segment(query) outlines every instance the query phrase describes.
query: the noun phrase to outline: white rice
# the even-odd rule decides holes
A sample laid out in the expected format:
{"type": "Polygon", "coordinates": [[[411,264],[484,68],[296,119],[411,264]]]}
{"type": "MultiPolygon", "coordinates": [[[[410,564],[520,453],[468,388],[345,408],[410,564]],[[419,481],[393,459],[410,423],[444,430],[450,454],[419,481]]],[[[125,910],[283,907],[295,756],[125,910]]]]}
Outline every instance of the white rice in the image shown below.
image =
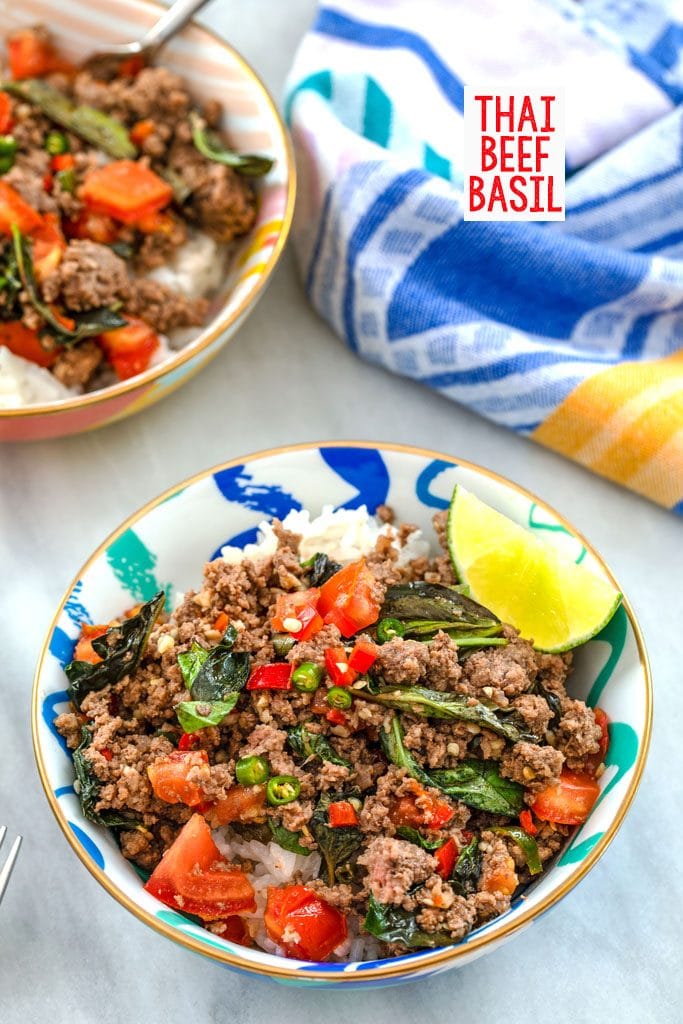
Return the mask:
{"type": "MultiPolygon", "coordinates": [[[[289,512],[282,522],[286,530],[302,536],[298,555],[303,562],[320,552],[343,564],[354,561],[372,552],[379,536],[388,536],[392,538],[392,545],[398,552],[398,565],[406,564],[414,559],[428,554],[431,548],[420,529],[410,534],[405,544],[401,547],[398,530],[390,524],[383,523],[369,514],[365,505],[357,509],[335,509],[330,505],[326,505],[318,516],[313,518],[307,510],[289,512]]],[[[259,535],[256,544],[249,544],[242,548],[226,546],[221,549],[222,559],[231,564],[235,564],[246,558],[256,561],[272,556],[277,548],[277,537],[270,522],[265,520],[258,527],[259,535]]]]}
{"type": "Polygon", "coordinates": [[[226,267],[226,247],[220,245],[211,237],[201,232],[194,231],[189,234],[186,242],[177,249],[169,262],[151,271],[147,276],[190,299],[197,299],[205,296],[219,287],[225,277],[226,267]]]}
{"type": "Polygon", "coordinates": [[[32,404],[42,404],[72,397],[79,392],[75,389],[67,388],[47,370],[30,361],[15,355],[4,346],[0,346],[0,409],[11,409],[23,407],[32,404]]]}
{"type": "MultiPolygon", "coordinates": [[[[249,877],[255,893],[256,912],[242,915],[255,943],[265,951],[277,955],[284,956],[286,952],[268,937],[263,920],[269,886],[277,887],[292,884],[304,884],[318,877],[322,859],[314,852],[306,856],[284,850],[274,842],[265,844],[255,840],[244,840],[228,827],[214,831],[213,837],[220,851],[230,861],[251,861],[255,866],[249,877]]],[[[369,936],[360,934],[357,919],[351,914],[348,920],[348,937],[335,951],[329,959],[340,961],[350,961],[376,959],[379,954],[379,946],[376,940],[369,936]]]]}

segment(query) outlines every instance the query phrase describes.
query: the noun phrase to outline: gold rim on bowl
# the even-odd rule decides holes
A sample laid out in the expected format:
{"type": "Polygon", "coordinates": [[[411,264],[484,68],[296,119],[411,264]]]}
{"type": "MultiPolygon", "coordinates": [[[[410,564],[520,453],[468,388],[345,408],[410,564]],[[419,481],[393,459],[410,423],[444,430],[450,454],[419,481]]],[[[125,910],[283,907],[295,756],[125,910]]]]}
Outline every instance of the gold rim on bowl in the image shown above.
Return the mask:
{"type": "Polygon", "coordinates": [[[240,970],[269,977],[334,984],[352,983],[405,976],[406,980],[424,970],[433,970],[498,940],[508,938],[556,904],[576,886],[602,856],[621,826],[637,790],[645,765],[651,736],[653,695],[650,669],[641,630],[630,603],[623,597],[623,605],[636,640],[645,687],[645,716],[642,738],[631,782],[614,819],[594,847],[561,886],[534,907],[522,912],[516,919],[469,942],[447,947],[427,962],[414,965],[387,960],[386,965],[355,972],[339,973],[286,967],[261,965],[244,961],[227,950],[211,947],[163,922],[139,906],[116,886],[86,852],[71,830],[51,787],[43,761],[39,735],[39,682],[52,634],[64,607],[76,584],[109,546],[146,514],[177,492],[221,471],[246,462],[324,447],[376,448],[380,451],[399,452],[442,460],[488,477],[537,503],[582,542],[620,592],[620,588],[610,569],[588,540],[561,515],[536,495],[499,474],[469,461],[429,449],[409,445],[364,441],[320,441],[277,447],[232,459],[200,472],[169,488],[136,511],[105,539],[87,560],[69,585],[48,630],[40,655],[33,683],[31,719],[34,753],[43,789],[59,825],[76,855],[108,893],[139,919],[159,933],[194,952],[240,970]]]}
{"type": "MultiPolygon", "coordinates": [[[[291,139],[280,113],[269,91],[257,73],[241,54],[215,31],[192,20],[188,26],[198,29],[212,38],[219,46],[228,51],[253,86],[260,91],[273,117],[278,130],[281,144],[286,155],[286,204],[276,242],[251,292],[230,312],[220,313],[200,335],[171,358],[132,378],[93,392],[66,399],[0,411],[0,420],[41,415],[57,415],[104,402],[150,384],[202,353],[225,332],[239,320],[260,297],[279,260],[290,232],[294,211],[296,188],[296,166],[291,139]]],[[[207,359],[201,360],[188,376],[174,383],[168,392],[171,393],[205,365],[207,359]]],[[[165,9],[159,0],[137,0],[150,7],[165,9]]]]}

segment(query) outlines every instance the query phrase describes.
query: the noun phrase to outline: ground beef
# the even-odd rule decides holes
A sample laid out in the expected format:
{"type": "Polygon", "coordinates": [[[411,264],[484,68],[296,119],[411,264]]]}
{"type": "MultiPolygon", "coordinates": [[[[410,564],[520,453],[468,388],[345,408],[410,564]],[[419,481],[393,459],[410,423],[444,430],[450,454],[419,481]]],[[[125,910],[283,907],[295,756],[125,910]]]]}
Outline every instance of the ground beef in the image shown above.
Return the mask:
{"type": "Polygon", "coordinates": [[[125,262],[108,247],[88,240],[75,240],[70,242],[57,269],[44,282],[42,288],[44,298],[51,303],[61,299],[69,309],[78,311],[111,306],[126,296],[128,289],[128,276],[125,262]]]}
{"type": "Polygon", "coordinates": [[[430,662],[428,645],[417,641],[397,637],[380,646],[378,657],[373,669],[387,685],[414,685],[427,673],[430,662]]]}
{"type": "Polygon", "coordinates": [[[169,166],[174,173],[179,176],[192,192],[186,208],[190,214],[205,231],[221,242],[230,242],[248,232],[253,225],[256,215],[254,191],[250,183],[228,166],[208,161],[191,144],[181,140],[172,145],[169,156],[169,166]]]}
{"type": "Polygon", "coordinates": [[[564,754],[568,768],[579,771],[585,770],[585,758],[598,752],[600,746],[601,728],[596,722],[593,710],[581,701],[565,698],[562,703],[562,716],[555,734],[555,741],[558,748],[564,754]]]}
{"type": "Polygon", "coordinates": [[[93,341],[85,341],[77,346],[62,349],[52,368],[53,375],[65,386],[71,388],[85,385],[91,378],[103,359],[103,353],[100,347],[93,341]]]}
{"type": "Polygon", "coordinates": [[[207,314],[208,304],[206,299],[190,299],[183,295],[175,292],[155,280],[139,278],[130,281],[126,290],[125,307],[127,312],[134,316],[141,318],[155,330],[165,334],[179,327],[201,326],[207,314]]]}
{"type": "Polygon", "coordinates": [[[478,885],[479,892],[496,894],[500,893],[504,896],[510,897],[517,887],[518,882],[513,859],[510,854],[505,839],[489,830],[482,831],[479,849],[482,854],[481,869],[478,885]]]}
{"type": "Polygon", "coordinates": [[[456,941],[461,940],[471,929],[477,918],[477,913],[471,901],[457,894],[448,910],[435,907],[428,907],[421,910],[417,915],[417,921],[421,928],[429,934],[439,933],[447,936],[456,941]]]}
{"type": "Polygon", "coordinates": [[[363,854],[358,859],[358,863],[367,869],[366,887],[380,903],[403,906],[409,909],[415,904],[408,891],[435,873],[436,861],[431,854],[412,843],[396,838],[382,836],[371,840],[363,854]]]}
{"type": "Polygon", "coordinates": [[[343,913],[348,914],[359,901],[362,902],[363,898],[358,891],[354,891],[350,885],[344,884],[339,884],[332,886],[327,885],[322,879],[315,879],[307,883],[307,888],[311,889],[327,902],[338,909],[343,913]]]}
{"type": "Polygon", "coordinates": [[[55,211],[57,207],[53,198],[45,189],[44,180],[50,169],[50,155],[42,148],[18,153],[13,166],[2,178],[3,182],[15,189],[30,206],[42,213],[55,211]]]}
{"type": "Polygon", "coordinates": [[[448,539],[447,535],[448,519],[448,510],[444,509],[436,512],[432,518],[433,526],[439,543],[443,550],[448,553],[448,539]]]}
{"type": "Polygon", "coordinates": [[[540,738],[544,736],[554,712],[542,696],[531,694],[525,694],[512,701],[512,707],[523,719],[529,730],[536,736],[540,738]]]}
{"type": "Polygon", "coordinates": [[[331,624],[324,627],[310,640],[297,643],[288,654],[287,660],[296,666],[305,662],[311,662],[320,666],[324,667],[324,653],[327,648],[339,645],[341,641],[341,633],[337,627],[331,624]]]}
{"type": "Polygon", "coordinates": [[[82,721],[78,714],[71,712],[67,712],[56,717],[54,724],[56,729],[65,740],[69,749],[74,749],[79,746],[82,738],[82,721]]]}
{"type": "Polygon", "coordinates": [[[460,679],[462,674],[462,669],[458,661],[458,651],[457,644],[444,631],[439,631],[427,646],[428,652],[427,682],[431,688],[441,691],[453,690],[460,679]]]}
{"type": "Polygon", "coordinates": [[[572,667],[572,651],[561,655],[543,654],[537,654],[538,680],[545,688],[560,697],[566,696],[565,684],[572,667]]]}
{"type": "Polygon", "coordinates": [[[537,671],[536,655],[530,643],[518,637],[516,631],[504,626],[503,634],[509,638],[508,645],[473,652],[465,661],[462,679],[456,687],[457,692],[480,699],[485,698],[494,701],[502,706],[509,704],[509,698],[516,697],[530,689],[536,677],[537,671]]]}
{"type": "Polygon", "coordinates": [[[523,741],[515,744],[510,750],[505,752],[501,760],[501,774],[525,787],[532,793],[558,782],[564,759],[563,753],[550,746],[543,746],[523,741]]]}
{"type": "Polygon", "coordinates": [[[183,222],[174,217],[171,229],[147,234],[143,238],[142,243],[135,255],[135,269],[139,272],[143,273],[163,265],[171,261],[178,248],[184,244],[187,239],[187,228],[183,222]]]}

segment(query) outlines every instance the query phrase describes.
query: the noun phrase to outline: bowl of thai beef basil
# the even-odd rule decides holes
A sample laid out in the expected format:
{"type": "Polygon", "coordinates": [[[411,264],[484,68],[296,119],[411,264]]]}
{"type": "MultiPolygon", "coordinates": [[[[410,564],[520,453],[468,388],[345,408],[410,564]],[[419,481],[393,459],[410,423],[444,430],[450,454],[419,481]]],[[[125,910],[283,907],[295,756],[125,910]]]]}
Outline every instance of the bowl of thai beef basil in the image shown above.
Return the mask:
{"type": "MultiPolygon", "coordinates": [[[[286,240],[292,213],[294,177],[288,139],[280,118],[259,78],[226,43],[193,26],[165,48],[159,63],[147,67],[138,57],[100,71],[83,63],[94,47],[91,26],[96,15],[98,50],[115,41],[120,27],[106,3],[72,3],[68,17],[55,4],[49,30],[37,19],[44,6],[29,2],[21,7],[21,24],[0,21],[5,46],[0,85],[0,439],[21,440],[75,433],[123,417],[157,400],[216,354],[260,295],[286,240]],[[200,73],[204,61],[214,69],[209,79],[200,73]]],[[[133,6],[128,34],[134,38],[158,12],[142,0],[133,6]]]]}
{"type": "Polygon", "coordinates": [[[645,763],[650,727],[650,681],[638,625],[598,555],[557,514],[513,484],[448,456],[378,444],[288,448],[235,460],[179,485],[124,523],[78,573],[77,590],[64,596],[42,654],[34,690],[34,736],[39,769],[50,804],[76,854],[114,897],[154,929],[222,964],[292,982],[363,985],[424,977],[490,950],[559,901],[597,861],[625,816],[645,763]],[[568,641],[541,631],[558,627],[528,597],[531,562],[520,558],[522,583],[499,573],[488,605],[481,604],[483,558],[501,550],[503,531],[568,574],[606,597],[608,612],[568,641]],[[118,571],[121,536],[132,530],[146,541],[145,578],[118,571]],[[474,573],[462,561],[467,507],[498,526],[478,532],[474,573]],[[540,643],[529,634],[527,612],[533,613],[540,643]]]}

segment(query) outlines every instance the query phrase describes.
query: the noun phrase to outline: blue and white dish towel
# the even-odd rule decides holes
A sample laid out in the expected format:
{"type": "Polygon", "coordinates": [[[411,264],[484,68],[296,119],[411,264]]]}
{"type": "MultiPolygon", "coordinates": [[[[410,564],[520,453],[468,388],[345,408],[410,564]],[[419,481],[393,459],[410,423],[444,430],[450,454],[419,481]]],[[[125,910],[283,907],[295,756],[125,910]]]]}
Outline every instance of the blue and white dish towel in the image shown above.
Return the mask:
{"type": "Polygon", "coordinates": [[[309,300],[349,346],[362,357],[433,388],[502,425],[528,435],[665,506],[683,514],[683,163],[682,158],[683,4],[669,0],[421,0],[340,0],[322,6],[298,53],[288,83],[286,107],[296,147],[300,183],[294,239],[309,300]],[[564,87],[567,129],[567,214],[565,223],[463,222],[463,84],[499,83],[501,89],[550,82],[564,87]]]}

